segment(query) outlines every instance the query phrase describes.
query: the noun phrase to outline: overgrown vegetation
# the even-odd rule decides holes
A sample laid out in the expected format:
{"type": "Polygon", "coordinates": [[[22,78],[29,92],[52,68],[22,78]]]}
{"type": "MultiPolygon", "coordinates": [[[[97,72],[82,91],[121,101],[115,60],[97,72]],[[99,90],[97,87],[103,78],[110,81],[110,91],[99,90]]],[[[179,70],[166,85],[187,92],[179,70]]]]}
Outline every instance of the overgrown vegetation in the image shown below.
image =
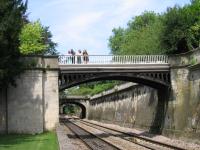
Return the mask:
{"type": "Polygon", "coordinates": [[[190,5],[186,5],[183,7],[176,6],[172,8],[168,8],[167,11],[164,15],[163,24],[164,22],[164,28],[162,37],[162,41],[164,46],[168,51],[168,53],[179,53],[186,52],[195,48],[199,47],[200,41],[200,0],[192,0],[190,5]]]}
{"type": "Polygon", "coordinates": [[[67,90],[67,95],[94,95],[106,90],[113,88],[115,85],[121,83],[118,81],[99,81],[97,82],[89,83],[80,85],[79,87],[74,87],[67,90]]]}
{"type": "Polygon", "coordinates": [[[78,115],[79,112],[80,114],[80,110],[81,111],[79,106],[73,104],[69,104],[65,106],[64,109],[63,113],[65,114],[72,115],[78,115]]]}
{"type": "Polygon", "coordinates": [[[0,150],[57,150],[59,149],[58,144],[56,133],[52,132],[48,132],[46,133],[35,135],[4,135],[0,136],[0,150]]]}
{"type": "Polygon", "coordinates": [[[127,28],[121,28],[121,27],[113,29],[113,34],[109,40],[109,46],[113,54],[162,54],[166,53],[169,54],[186,52],[200,46],[200,0],[192,0],[190,4],[183,7],[175,6],[172,8],[168,8],[166,12],[162,14],[157,14],[153,12],[145,12],[142,14],[133,18],[132,20],[127,23],[127,28]]]}

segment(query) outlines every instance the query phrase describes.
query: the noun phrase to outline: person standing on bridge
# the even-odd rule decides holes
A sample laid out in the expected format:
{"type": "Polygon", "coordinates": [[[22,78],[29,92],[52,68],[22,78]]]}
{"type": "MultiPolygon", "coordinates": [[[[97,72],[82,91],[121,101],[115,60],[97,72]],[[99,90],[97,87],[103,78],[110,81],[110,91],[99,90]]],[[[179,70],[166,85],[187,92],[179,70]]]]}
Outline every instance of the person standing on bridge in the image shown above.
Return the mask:
{"type": "Polygon", "coordinates": [[[66,62],[67,64],[71,64],[72,63],[71,50],[68,50],[68,57],[66,58],[66,62]]]}
{"type": "Polygon", "coordinates": [[[78,50],[77,57],[77,64],[81,64],[81,57],[82,55],[81,50],[78,50]]]}
{"type": "Polygon", "coordinates": [[[71,51],[71,53],[72,57],[71,55],[72,59],[72,64],[75,64],[75,52],[72,48],[71,51]]]}
{"type": "Polygon", "coordinates": [[[88,54],[86,50],[84,50],[83,53],[83,58],[84,64],[86,64],[90,61],[89,60],[88,54]]]}

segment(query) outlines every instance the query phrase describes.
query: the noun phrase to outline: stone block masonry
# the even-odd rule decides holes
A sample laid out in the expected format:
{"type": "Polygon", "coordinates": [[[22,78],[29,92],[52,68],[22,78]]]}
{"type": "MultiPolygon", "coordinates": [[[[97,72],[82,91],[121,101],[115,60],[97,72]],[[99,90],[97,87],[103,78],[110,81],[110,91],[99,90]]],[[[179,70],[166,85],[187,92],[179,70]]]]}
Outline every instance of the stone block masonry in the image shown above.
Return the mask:
{"type": "Polygon", "coordinates": [[[88,119],[90,119],[104,122],[109,123],[118,124],[122,126],[129,127],[136,127],[141,128],[148,129],[152,128],[152,123],[155,117],[156,111],[156,107],[158,102],[157,91],[154,89],[146,86],[134,84],[133,83],[129,83],[127,84],[122,85],[119,87],[114,89],[92,97],[90,101],[90,104],[88,108],[88,119]]]}
{"type": "Polygon", "coordinates": [[[18,87],[9,87],[8,92],[8,132],[11,133],[39,133],[43,132],[43,118],[44,120],[43,109],[44,98],[43,95],[43,71],[39,71],[33,70],[31,71],[27,71],[23,74],[22,74],[20,78],[16,80],[17,86],[18,87]]]}
{"type": "Polygon", "coordinates": [[[174,55],[170,57],[171,70],[171,95],[169,100],[168,109],[165,120],[165,125],[163,133],[171,137],[185,137],[188,139],[200,139],[200,83],[200,49],[196,49],[196,50],[185,53],[184,54],[174,55]]]}
{"type": "MultiPolygon", "coordinates": [[[[34,57],[34,61],[36,61],[36,67],[27,70],[19,76],[16,80],[17,87],[10,86],[7,90],[7,98],[0,99],[0,103],[1,102],[7,101],[7,108],[4,107],[4,109],[7,109],[7,130],[1,122],[0,124],[0,129],[3,128],[4,132],[13,133],[31,133],[29,134],[41,133],[46,130],[50,130],[54,129],[59,121],[58,116],[59,107],[58,102],[59,104],[58,97],[58,64],[57,57],[44,57],[34,57]]],[[[32,57],[23,60],[33,61],[32,57]]],[[[0,119],[2,118],[1,111],[0,112],[0,119]]]]}
{"type": "Polygon", "coordinates": [[[56,71],[47,71],[44,76],[44,115],[45,121],[44,119],[45,126],[45,130],[51,130],[55,128],[55,124],[59,122],[58,116],[59,112],[59,104],[58,83],[58,72],[56,71]]]}

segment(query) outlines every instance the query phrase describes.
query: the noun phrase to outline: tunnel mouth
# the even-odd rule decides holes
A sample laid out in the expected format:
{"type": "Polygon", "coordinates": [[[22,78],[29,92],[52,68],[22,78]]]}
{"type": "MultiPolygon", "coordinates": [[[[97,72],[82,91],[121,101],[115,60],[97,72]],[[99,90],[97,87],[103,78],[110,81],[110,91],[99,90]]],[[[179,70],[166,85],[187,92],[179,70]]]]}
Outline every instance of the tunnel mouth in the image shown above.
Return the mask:
{"type": "Polygon", "coordinates": [[[73,112],[72,114],[67,113],[69,114],[64,113],[66,111],[64,109],[67,107],[72,106],[70,107],[78,106],[81,110],[80,114],[78,117],[77,114],[76,115],[74,111],[74,116],[76,116],[81,119],[85,119],[86,117],[86,107],[82,104],[78,102],[74,102],[72,101],[70,102],[64,102],[61,104],[60,105],[61,108],[64,104],[63,111],[63,114],[70,116],[73,116],[73,112]]]}

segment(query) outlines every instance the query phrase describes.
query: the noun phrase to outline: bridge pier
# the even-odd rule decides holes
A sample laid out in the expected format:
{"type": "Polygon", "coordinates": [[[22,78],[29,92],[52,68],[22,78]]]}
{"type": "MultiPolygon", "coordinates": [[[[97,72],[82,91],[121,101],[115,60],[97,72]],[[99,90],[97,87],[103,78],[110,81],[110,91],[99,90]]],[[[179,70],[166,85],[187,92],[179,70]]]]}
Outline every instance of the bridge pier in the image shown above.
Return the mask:
{"type": "Polygon", "coordinates": [[[175,55],[170,57],[170,63],[171,67],[170,71],[171,77],[171,93],[168,106],[168,109],[165,120],[165,126],[163,132],[165,134],[172,137],[177,136],[182,136],[190,138],[198,138],[199,140],[200,133],[199,135],[200,123],[200,103],[199,105],[200,96],[200,50],[196,50],[183,54],[175,55]],[[191,61],[194,60],[194,62],[191,61]]]}
{"type": "MultiPolygon", "coordinates": [[[[3,92],[6,94],[0,101],[4,101],[8,104],[3,107],[6,111],[6,128],[4,128],[4,132],[11,133],[29,133],[33,134],[37,133],[41,133],[46,130],[50,130],[54,129],[57,123],[59,122],[58,117],[59,102],[58,91],[58,64],[57,57],[31,57],[27,58],[23,58],[26,63],[31,63],[34,61],[35,66],[31,69],[27,70],[23,73],[16,80],[17,87],[9,86],[7,89],[7,93],[3,92]]],[[[4,125],[0,121],[0,128],[4,125]]]]}
{"type": "Polygon", "coordinates": [[[189,109],[188,109],[190,98],[190,90],[188,77],[189,75],[189,70],[186,68],[180,68],[178,69],[171,69],[171,75],[172,81],[171,79],[172,85],[172,100],[175,107],[174,112],[174,118],[177,118],[175,119],[174,120],[174,124],[175,130],[182,130],[187,126],[189,109]]]}

